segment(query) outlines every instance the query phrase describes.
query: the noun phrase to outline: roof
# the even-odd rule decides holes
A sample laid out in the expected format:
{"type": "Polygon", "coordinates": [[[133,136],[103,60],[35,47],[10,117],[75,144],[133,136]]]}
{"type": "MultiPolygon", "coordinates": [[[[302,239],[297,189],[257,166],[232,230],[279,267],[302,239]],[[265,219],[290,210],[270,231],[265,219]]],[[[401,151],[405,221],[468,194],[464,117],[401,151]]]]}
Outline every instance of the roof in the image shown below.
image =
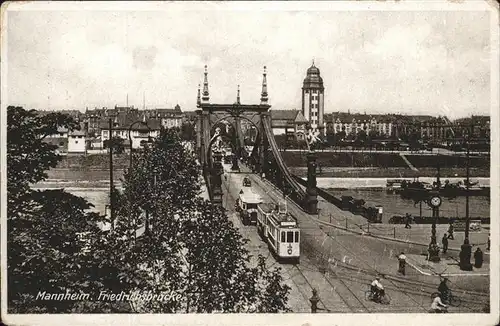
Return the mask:
{"type": "Polygon", "coordinates": [[[259,204],[263,201],[262,200],[258,195],[251,193],[242,193],[244,194],[240,194],[240,196],[241,200],[245,203],[255,204],[259,204]]]}
{"type": "Polygon", "coordinates": [[[303,88],[318,88],[323,89],[323,81],[321,76],[320,75],[320,71],[313,63],[311,67],[307,70],[306,76],[303,83],[303,88]]]}
{"type": "Polygon", "coordinates": [[[245,190],[242,189],[243,193],[240,193],[240,197],[243,202],[248,203],[253,203],[258,204],[262,203],[262,199],[260,195],[256,194],[251,188],[245,187],[245,190]]]}
{"type": "Polygon", "coordinates": [[[272,218],[273,216],[277,221],[281,223],[284,222],[292,222],[295,224],[296,224],[296,220],[287,212],[279,212],[274,211],[272,214],[272,218]]]}
{"type": "Polygon", "coordinates": [[[331,113],[325,113],[325,121],[331,121],[335,122],[339,120],[343,123],[350,123],[354,120],[357,122],[362,122],[366,121],[368,122],[374,119],[378,122],[385,123],[400,123],[421,122],[428,121],[432,119],[436,119],[435,117],[424,115],[406,115],[384,114],[364,114],[360,113],[340,112],[335,112],[331,113]]]}
{"type": "Polygon", "coordinates": [[[177,105],[173,108],[156,108],[153,110],[149,110],[157,114],[174,114],[179,115],[177,114],[182,114],[182,111],[179,105],[177,105]]]}
{"type": "Polygon", "coordinates": [[[85,132],[81,130],[74,130],[68,133],[70,134],[68,135],[73,136],[85,136],[85,132]]]}
{"type": "Polygon", "coordinates": [[[299,112],[301,111],[297,110],[269,110],[270,115],[272,120],[288,120],[295,121],[299,112]]]}
{"type": "MultiPolygon", "coordinates": [[[[132,130],[149,130],[147,129],[156,130],[161,130],[161,121],[157,119],[144,119],[144,115],[138,113],[129,113],[129,114],[121,112],[114,118],[114,122],[113,129],[121,130],[125,129],[129,129],[132,124],[133,126],[132,130]],[[146,126],[140,122],[144,122],[148,125],[146,126]]],[[[100,126],[101,129],[109,129],[109,123],[106,121],[101,121],[100,126]]]]}

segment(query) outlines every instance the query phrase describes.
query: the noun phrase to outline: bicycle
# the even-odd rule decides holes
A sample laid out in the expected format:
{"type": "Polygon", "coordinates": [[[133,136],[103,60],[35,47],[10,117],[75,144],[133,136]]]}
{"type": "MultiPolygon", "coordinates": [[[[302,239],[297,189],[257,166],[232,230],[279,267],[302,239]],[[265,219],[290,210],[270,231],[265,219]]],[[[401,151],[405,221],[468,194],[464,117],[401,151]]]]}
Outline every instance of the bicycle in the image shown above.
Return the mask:
{"type": "MultiPolygon", "coordinates": [[[[442,298],[443,303],[453,307],[459,307],[461,304],[461,299],[458,297],[453,295],[451,291],[448,291],[448,294],[447,299],[442,298]]],[[[432,301],[438,295],[442,296],[441,295],[441,293],[437,292],[433,292],[431,296],[432,301]]]]}
{"type": "Polygon", "coordinates": [[[365,300],[383,304],[390,304],[391,299],[389,295],[388,295],[386,291],[383,296],[379,296],[378,301],[375,297],[373,292],[372,292],[370,288],[369,290],[365,291],[365,300]]]}

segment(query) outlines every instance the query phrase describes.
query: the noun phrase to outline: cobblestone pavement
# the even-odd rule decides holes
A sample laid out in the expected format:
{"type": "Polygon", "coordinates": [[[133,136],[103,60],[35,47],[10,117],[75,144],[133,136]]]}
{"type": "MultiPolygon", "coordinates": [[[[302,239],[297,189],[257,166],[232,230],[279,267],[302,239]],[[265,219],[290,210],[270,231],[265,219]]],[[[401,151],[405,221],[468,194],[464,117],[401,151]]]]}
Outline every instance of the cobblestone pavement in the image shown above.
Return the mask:
{"type": "MultiPolygon", "coordinates": [[[[302,238],[301,249],[302,253],[300,265],[295,266],[275,264],[283,268],[284,277],[291,281],[292,290],[290,303],[294,311],[306,312],[313,287],[318,288],[320,293],[320,308],[333,312],[425,312],[430,307],[431,295],[437,289],[439,275],[425,275],[409,267],[405,276],[397,274],[397,260],[394,256],[401,251],[417,255],[421,253],[421,246],[403,242],[386,241],[365,235],[357,234],[327,225],[321,225],[315,216],[303,213],[293,202],[288,201],[288,209],[298,220],[301,228],[302,238]],[[377,274],[386,275],[382,282],[391,299],[391,304],[383,305],[365,300],[365,294],[369,284],[377,274]]],[[[451,286],[455,293],[460,293],[462,304],[458,307],[452,307],[449,312],[479,312],[488,300],[489,276],[459,277],[450,277],[451,286]]],[[[282,200],[283,196],[270,185],[255,175],[249,174],[253,182],[251,187],[262,196],[265,202],[282,200]]],[[[236,194],[241,188],[241,182],[246,173],[228,173],[227,185],[230,193],[236,194]]],[[[245,227],[244,236],[251,240],[252,246],[256,243],[264,244],[258,249],[263,254],[269,255],[267,247],[257,234],[255,227],[245,227]]],[[[225,205],[230,209],[234,203],[234,199],[225,205]]]]}

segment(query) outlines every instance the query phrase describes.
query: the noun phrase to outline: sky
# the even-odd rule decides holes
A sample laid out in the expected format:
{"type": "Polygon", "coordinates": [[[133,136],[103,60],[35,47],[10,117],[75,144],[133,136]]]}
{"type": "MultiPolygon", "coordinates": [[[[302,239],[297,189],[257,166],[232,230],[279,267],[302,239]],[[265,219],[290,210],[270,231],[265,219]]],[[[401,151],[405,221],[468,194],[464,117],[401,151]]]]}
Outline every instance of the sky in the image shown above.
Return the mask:
{"type": "Polygon", "coordinates": [[[349,11],[317,10],[301,11],[285,4],[278,10],[234,10],[222,4],[210,3],[179,7],[174,4],[145,11],[90,10],[64,11],[49,7],[44,11],[9,11],[7,23],[7,66],[6,87],[8,104],[38,109],[80,109],[102,107],[126,106],[127,96],[130,104],[142,108],[144,95],[146,108],[169,108],[179,104],[183,110],[195,110],[198,83],[203,83],[204,64],[208,66],[210,103],[234,103],[239,84],[242,104],[259,104],[263,66],[267,66],[269,102],[274,109],[301,109],[301,84],[313,60],[320,70],[325,89],[325,111],[445,115],[455,118],[477,114],[489,114],[491,102],[490,67],[490,13],[482,11],[349,11]]]}

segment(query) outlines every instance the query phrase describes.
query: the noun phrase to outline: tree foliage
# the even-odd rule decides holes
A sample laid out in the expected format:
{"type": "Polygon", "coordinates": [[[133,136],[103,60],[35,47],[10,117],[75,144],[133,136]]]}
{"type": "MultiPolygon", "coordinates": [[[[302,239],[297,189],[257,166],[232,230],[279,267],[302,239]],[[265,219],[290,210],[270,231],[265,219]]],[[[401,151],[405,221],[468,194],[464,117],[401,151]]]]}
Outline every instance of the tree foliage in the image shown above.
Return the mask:
{"type": "Polygon", "coordinates": [[[118,154],[119,154],[123,153],[125,149],[124,140],[123,138],[117,137],[113,137],[113,138],[105,140],[104,139],[103,145],[105,149],[110,147],[110,145],[113,149],[113,153],[118,154]]]}
{"type": "Polygon", "coordinates": [[[78,234],[82,232],[98,232],[94,222],[99,221],[99,215],[85,212],[91,205],[84,200],[61,190],[49,190],[41,191],[31,189],[30,185],[48,178],[45,170],[56,166],[61,157],[55,153],[56,146],[45,143],[44,138],[57,133],[59,127],[64,127],[70,130],[78,126],[73,119],[65,115],[54,113],[39,116],[35,111],[27,111],[20,107],[8,107],[7,118],[7,149],[8,231],[8,260],[9,310],[15,312],[69,312],[74,304],[69,301],[47,301],[37,300],[37,294],[44,291],[48,293],[63,293],[67,291],[77,293],[85,289],[85,280],[82,276],[82,266],[77,258],[86,245],[78,234]]]}
{"type": "Polygon", "coordinates": [[[72,195],[61,189],[40,191],[31,189],[30,185],[46,178],[46,170],[55,166],[60,158],[55,152],[55,147],[44,143],[42,138],[55,133],[62,124],[70,128],[75,125],[71,118],[57,115],[38,116],[32,111],[8,107],[8,255],[9,311],[25,313],[116,312],[127,311],[165,313],[180,312],[274,312],[287,311],[288,286],[284,285],[279,270],[268,270],[261,259],[257,265],[253,266],[243,238],[230,221],[224,209],[200,198],[199,166],[193,153],[186,148],[178,131],[173,129],[163,130],[157,140],[134,155],[133,164],[124,177],[124,192],[115,189],[115,223],[110,231],[101,231],[96,224],[104,222],[104,217],[87,211],[91,205],[83,199],[72,195]],[[164,295],[161,299],[124,302],[96,301],[103,294],[134,293],[135,290],[143,294],[164,295]],[[37,294],[48,293],[87,293],[94,301],[71,301],[39,300],[37,294]]]}
{"type": "Polygon", "coordinates": [[[162,130],[159,139],[137,156],[132,167],[125,176],[125,190],[121,198],[127,202],[121,204],[119,215],[125,230],[128,224],[143,224],[145,230],[141,237],[133,240],[133,250],[141,253],[135,256],[137,265],[144,266],[148,272],[134,275],[132,280],[129,273],[126,282],[131,286],[137,283],[136,289],[151,291],[158,293],[176,293],[165,300],[153,300],[136,307],[139,311],[170,312],[238,312],[285,311],[289,288],[283,284],[279,271],[269,271],[262,266],[251,267],[249,252],[244,248],[245,241],[229,220],[225,210],[201,199],[198,195],[200,190],[199,178],[200,172],[194,156],[183,147],[178,133],[173,130],[162,130]],[[273,290],[278,297],[270,295],[273,290]],[[144,223],[135,221],[147,219],[144,223]]]}

